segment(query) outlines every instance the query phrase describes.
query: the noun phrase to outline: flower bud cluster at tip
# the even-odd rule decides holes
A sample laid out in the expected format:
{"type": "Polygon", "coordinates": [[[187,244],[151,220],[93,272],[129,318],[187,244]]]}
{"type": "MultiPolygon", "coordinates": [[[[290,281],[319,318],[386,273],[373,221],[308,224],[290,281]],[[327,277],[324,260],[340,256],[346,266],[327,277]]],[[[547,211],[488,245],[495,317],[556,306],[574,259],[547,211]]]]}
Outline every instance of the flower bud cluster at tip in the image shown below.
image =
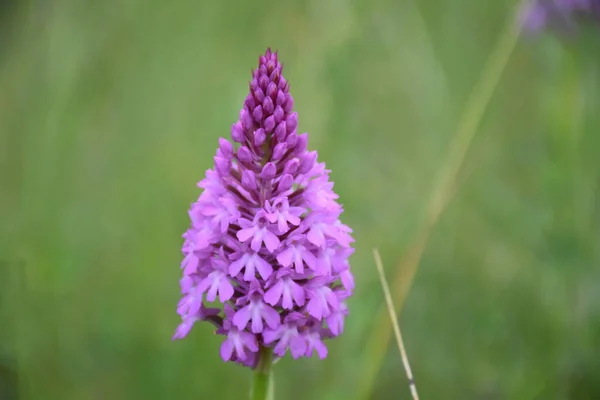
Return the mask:
{"type": "Polygon", "coordinates": [[[294,102],[277,55],[268,49],[259,59],[259,67],[254,71],[239,119],[231,128],[231,142],[221,137],[214,161],[214,168],[207,171],[204,179],[197,185],[204,190],[189,211],[191,226],[184,235],[181,290],[183,296],[177,308],[182,320],[173,338],[180,339],[186,336],[197,321],[205,320],[215,325],[217,333],[225,336],[220,352],[223,360],[237,362],[253,368],[256,364],[259,347],[271,347],[280,358],[289,350],[293,358],[311,357],[315,351],[321,359],[327,357],[327,348],[322,340],[342,334],[347,309],[346,300],[354,290],[354,280],[347,260],[353,252],[351,229],[338,220],[343,211],[324,163],[317,163],[317,151],[307,151],[308,134],[297,134],[298,116],[293,110],[294,102]]]}

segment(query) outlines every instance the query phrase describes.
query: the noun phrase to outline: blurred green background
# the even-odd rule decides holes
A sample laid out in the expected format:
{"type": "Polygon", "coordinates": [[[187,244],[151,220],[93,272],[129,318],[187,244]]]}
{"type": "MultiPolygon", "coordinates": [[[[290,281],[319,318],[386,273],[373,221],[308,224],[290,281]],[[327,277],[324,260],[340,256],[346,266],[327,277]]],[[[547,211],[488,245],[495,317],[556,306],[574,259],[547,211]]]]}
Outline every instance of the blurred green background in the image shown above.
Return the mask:
{"type": "MultiPolygon", "coordinates": [[[[275,367],[276,399],[409,399],[408,385],[395,345],[392,341],[370,391],[365,393],[363,374],[371,356],[365,347],[384,301],[372,256],[372,247],[380,248],[389,280],[400,274],[398,263],[415,236],[465,103],[503,29],[513,16],[515,1],[354,0],[254,1],[140,1],[33,0],[0,2],[0,399],[42,399],[238,399],[247,396],[251,371],[219,360],[220,341],[209,324],[198,324],[186,341],[170,342],[179,320],[175,311],[179,293],[181,235],[188,226],[187,208],[199,193],[196,183],[211,165],[218,137],[228,136],[246,94],[250,74],[267,45],[279,50],[300,118],[300,130],[310,132],[310,145],[328,165],[345,210],[343,221],[354,228],[357,251],[351,260],[357,283],[343,337],[329,342],[330,356],[326,361],[282,359],[275,367]]],[[[599,399],[600,391],[600,50],[592,39],[597,30],[566,42],[549,35],[519,40],[461,169],[456,195],[433,232],[402,314],[401,325],[421,399],[599,399]]]]}

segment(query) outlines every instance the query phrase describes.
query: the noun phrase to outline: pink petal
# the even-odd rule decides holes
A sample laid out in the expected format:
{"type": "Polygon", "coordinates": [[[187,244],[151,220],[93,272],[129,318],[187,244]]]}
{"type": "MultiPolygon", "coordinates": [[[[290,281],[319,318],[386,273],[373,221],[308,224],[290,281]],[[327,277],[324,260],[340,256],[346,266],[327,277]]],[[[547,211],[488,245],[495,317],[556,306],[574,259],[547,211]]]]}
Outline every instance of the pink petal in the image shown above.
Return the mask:
{"type": "Polygon", "coordinates": [[[233,277],[234,277],[239,274],[241,270],[245,265],[246,258],[247,257],[243,256],[241,258],[231,263],[228,269],[229,274],[233,277]]]}
{"type": "Polygon", "coordinates": [[[333,292],[334,291],[328,290],[326,294],[327,303],[335,310],[339,309],[340,305],[339,300],[335,293],[333,292]]]}
{"type": "Polygon", "coordinates": [[[256,336],[247,332],[241,332],[240,335],[242,340],[246,346],[250,351],[254,352],[258,351],[258,344],[256,338],[256,336]]]}
{"type": "Polygon", "coordinates": [[[198,265],[199,261],[198,257],[193,253],[189,253],[184,259],[181,265],[184,271],[183,270],[184,275],[189,275],[193,273],[197,272],[198,265]]]}
{"type": "Polygon", "coordinates": [[[285,219],[280,217],[278,221],[278,229],[281,234],[286,233],[289,229],[287,222],[285,219]]]}
{"type": "Polygon", "coordinates": [[[300,357],[306,353],[307,345],[306,341],[299,335],[295,335],[297,336],[292,337],[290,341],[290,354],[291,352],[293,358],[296,359],[300,357]]]}
{"type": "Polygon", "coordinates": [[[253,237],[256,230],[254,227],[249,227],[251,228],[240,229],[237,233],[236,235],[238,239],[242,242],[246,242],[247,241],[252,237],[253,237]]]}
{"type": "Polygon", "coordinates": [[[252,320],[251,329],[253,333],[257,334],[262,332],[264,325],[263,327],[262,315],[258,312],[255,311],[253,317],[252,315],[252,320]]]}
{"type": "Polygon", "coordinates": [[[229,225],[229,220],[226,218],[222,218],[220,222],[220,230],[222,234],[226,233],[229,225]]]}
{"type": "Polygon", "coordinates": [[[288,247],[287,249],[282,252],[277,256],[277,260],[282,266],[287,267],[291,265],[294,254],[294,248],[292,247],[288,247]]]}
{"type": "Polygon", "coordinates": [[[243,279],[246,281],[251,281],[255,280],[255,261],[252,256],[249,256],[245,266],[245,271],[243,279]]]}
{"type": "Polygon", "coordinates": [[[294,282],[292,282],[290,286],[294,300],[298,306],[303,306],[305,302],[306,298],[305,297],[305,293],[302,287],[294,282]]]}
{"type": "Polygon", "coordinates": [[[279,279],[276,284],[272,287],[265,293],[264,298],[265,302],[273,306],[275,306],[279,301],[282,295],[283,289],[283,282],[279,279]]]}
{"type": "Polygon", "coordinates": [[[278,329],[274,330],[265,330],[262,334],[265,345],[271,343],[280,338],[281,338],[281,334],[283,330],[282,326],[278,329]]]}
{"type": "Polygon", "coordinates": [[[236,336],[234,340],[234,345],[236,353],[241,360],[245,360],[246,358],[246,354],[244,344],[242,341],[242,339],[239,334],[236,334],[236,336]]]}
{"type": "MultiPolygon", "coordinates": [[[[213,280],[207,293],[206,298],[209,302],[213,302],[215,301],[217,296],[217,292],[219,288],[218,282],[215,280],[213,280]]],[[[205,278],[210,280],[210,277],[205,278]]]]}
{"type": "Polygon", "coordinates": [[[295,257],[294,264],[296,272],[300,273],[300,274],[304,273],[304,266],[303,259],[301,253],[298,248],[296,248],[295,253],[295,257]]]}
{"type": "Polygon", "coordinates": [[[257,229],[251,242],[251,249],[257,252],[260,250],[263,239],[264,231],[266,229],[260,230],[257,229]]]}
{"type": "Polygon", "coordinates": [[[320,340],[314,340],[313,342],[314,350],[315,348],[320,359],[324,359],[326,358],[328,354],[328,350],[325,344],[320,340]]]}
{"type": "Polygon", "coordinates": [[[189,302],[189,306],[188,313],[191,314],[196,314],[199,312],[202,305],[202,297],[200,296],[192,296],[189,302]]]}
{"type": "Polygon", "coordinates": [[[333,334],[333,335],[337,336],[343,332],[344,324],[344,316],[341,312],[337,312],[330,315],[330,316],[326,318],[327,325],[333,334]]]}
{"type": "Polygon", "coordinates": [[[194,282],[192,278],[189,276],[183,276],[181,280],[180,278],[180,285],[181,291],[182,293],[186,293],[190,291],[194,282]]]}
{"type": "Polygon", "coordinates": [[[314,254],[310,251],[309,250],[305,250],[302,254],[303,260],[305,261],[309,268],[316,272],[317,269],[317,259],[314,254]]]}
{"type": "Polygon", "coordinates": [[[283,291],[282,298],[282,307],[285,309],[292,309],[293,307],[292,294],[291,295],[290,284],[286,283],[283,291]]]}
{"type": "Polygon", "coordinates": [[[246,327],[252,316],[252,314],[249,306],[246,306],[239,310],[238,310],[234,316],[232,321],[235,327],[236,327],[240,330],[244,330],[246,327]]]}
{"type": "Polygon", "coordinates": [[[202,214],[205,216],[213,216],[219,213],[219,209],[213,205],[204,205],[200,210],[201,214],[202,214]]]}
{"type": "Polygon", "coordinates": [[[269,251],[269,252],[273,253],[279,246],[280,245],[280,241],[278,237],[276,235],[269,231],[265,229],[264,232],[264,239],[265,245],[269,251]]]}
{"type": "Polygon", "coordinates": [[[355,285],[354,278],[350,270],[346,270],[342,272],[341,271],[340,276],[342,284],[346,290],[351,291],[354,289],[355,285]]]}
{"type": "Polygon", "coordinates": [[[323,308],[320,302],[317,298],[313,298],[308,302],[307,306],[307,310],[309,314],[317,319],[321,319],[323,315],[323,308]]]}
{"type": "Polygon", "coordinates": [[[325,243],[325,237],[323,233],[320,228],[314,227],[310,230],[307,235],[307,239],[312,243],[318,246],[322,247],[325,243]]]}
{"type": "Polygon", "coordinates": [[[181,323],[177,328],[175,333],[172,338],[172,340],[181,339],[183,339],[190,331],[195,321],[196,320],[192,320],[190,321],[186,321],[181,323]]]}
{"type": "Polygon", "coordinates": [[[274,309],[270,307],[266,306],[265,307],[263,311],[263,317],[269,328],[274,329],[278,327],[280,323],[280,314],[274,309]]]}
{"type": "MultiPolygon", "coordinates": [[[[279,356],[282,357],[285,355],[287,348],[287,341],[283,340],[283,337],[277,344],[274,349],[274,353],[279,356]]],[[[266,338],[264,343],[269,343],[267,342],[266,342],[266,338]]]]}
{"type": "Polygon", "coordinates": [[[219,280],[219,300],[223,303],[229,300],[233,296],[234,292],[233,286],[232,285],[228,278],[224,275],[223,274],[219,280]]]}
{"type": "Polygon", "coordinates": [[[256,253],[255,258],[256,268],[258,271],[261,277],[265,280],[269,278],[273,272],[273,269],[271,265],[257,254],[256,253]]]}
{"type": "Polygon", "coordinates": [[[331,275],[332,270],[331,266],[331,262],[330,258],[327,254],[323,254],[317,261],[318,271],[319,271],[319,275],[327,276],[331,275]]]}
{"type": "Polygon", "coordinates": [[[221,357],[224,361],[228,361],[231,359],[233,352],[233,345],[232,341],[228,338],[222,343],[220,350],[220,353],[221,357]]]}

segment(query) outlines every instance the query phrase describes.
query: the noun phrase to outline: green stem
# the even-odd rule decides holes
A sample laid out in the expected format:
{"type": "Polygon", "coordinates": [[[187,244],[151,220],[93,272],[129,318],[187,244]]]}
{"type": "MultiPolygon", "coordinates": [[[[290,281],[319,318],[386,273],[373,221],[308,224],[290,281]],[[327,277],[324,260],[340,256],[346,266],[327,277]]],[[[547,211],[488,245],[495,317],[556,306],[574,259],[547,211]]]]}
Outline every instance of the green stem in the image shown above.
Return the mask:
{"type": "Polygon", "coordinates": [[[270,387],[272,383],[271,380],[272,352],[270,348],[260,347],[258,364],[255,370],[254,378],[252,386],[250,400],[272,400],[273,396],[271,392],[272,390],[270,387]]]}

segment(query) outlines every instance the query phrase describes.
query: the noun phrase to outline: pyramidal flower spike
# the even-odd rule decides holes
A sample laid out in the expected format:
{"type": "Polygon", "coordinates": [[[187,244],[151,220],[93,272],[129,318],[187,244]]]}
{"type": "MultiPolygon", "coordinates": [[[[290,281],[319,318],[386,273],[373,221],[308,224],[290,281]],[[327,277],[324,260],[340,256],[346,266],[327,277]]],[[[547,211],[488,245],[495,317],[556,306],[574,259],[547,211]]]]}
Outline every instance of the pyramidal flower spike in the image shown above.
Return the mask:
{"type": "Polygon", "coordinates": [[[187,336],[197,321],[207,321],[216,326],[216,333],[224,336],[220,351],[221,359],[260,369],[261,358],[270,357],[271,351],[279,358],[288,353],[294,358],[317,356],[323,359],[328,355],[324,339],[341,335],[348,310],[345,302],[352,294],[354,282],[347,259],[353,254],[351,230],[338,220],[344,209],[337,201],[325,164],[317,162],[317,151],[308,151],[308,134],[297,134],[298,117],[277,53],[267,49],[253,73],[248,93],[236,123],[231,126],[231,141],[220,137],[213,167],[198,185],[203,190],[189,211],[191,225],[184,235],[181,290],[183,296],[177,309],[182,321],[172,339],[181,339],[187,336]]]}

